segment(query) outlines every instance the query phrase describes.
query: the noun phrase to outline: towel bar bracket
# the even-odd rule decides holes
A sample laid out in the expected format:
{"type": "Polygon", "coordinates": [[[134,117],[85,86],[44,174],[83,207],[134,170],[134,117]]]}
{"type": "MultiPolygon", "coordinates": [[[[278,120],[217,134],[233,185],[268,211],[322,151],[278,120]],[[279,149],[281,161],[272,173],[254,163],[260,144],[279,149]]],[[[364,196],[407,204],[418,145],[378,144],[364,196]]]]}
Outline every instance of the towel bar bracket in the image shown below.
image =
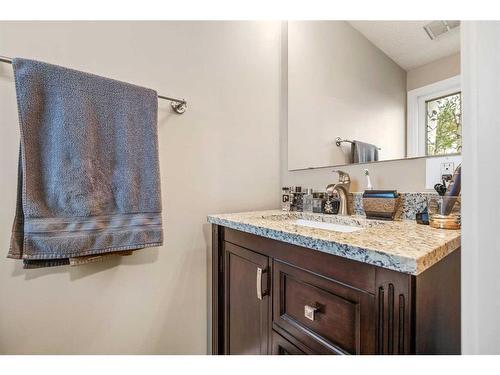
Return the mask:
{"type": "Polygon", "coordinates": [[[353,142],[349,140],[345,139],[343,139],[340,137],[336,137],[335,139],[335,143],[339,148],[343,142],[350,143],[352,144],[353,142]]]}
{"type": "Polygon", "coordinates": [[[187,103],[185,102],[180,102],[172,101],[171,104],[172,109],[177,113],[179,114],[183,114],[186,111],[187,107],[187,103]]]}

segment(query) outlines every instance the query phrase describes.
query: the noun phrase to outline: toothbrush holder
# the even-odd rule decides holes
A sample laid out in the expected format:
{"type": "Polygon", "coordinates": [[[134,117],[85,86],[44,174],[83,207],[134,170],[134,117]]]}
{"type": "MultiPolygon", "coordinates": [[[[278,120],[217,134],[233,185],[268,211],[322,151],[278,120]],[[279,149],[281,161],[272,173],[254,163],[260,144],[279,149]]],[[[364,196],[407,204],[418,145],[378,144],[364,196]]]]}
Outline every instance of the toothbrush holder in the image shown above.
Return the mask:
{"type": "Polygon", "coordinates": [[[460,196],[448,196],[436,196],[428,197],[427,203],[429,218],[429,225],[434,228],[439,229],[452,229],[456,230],[461,228],[461,200],[460,196]]]}

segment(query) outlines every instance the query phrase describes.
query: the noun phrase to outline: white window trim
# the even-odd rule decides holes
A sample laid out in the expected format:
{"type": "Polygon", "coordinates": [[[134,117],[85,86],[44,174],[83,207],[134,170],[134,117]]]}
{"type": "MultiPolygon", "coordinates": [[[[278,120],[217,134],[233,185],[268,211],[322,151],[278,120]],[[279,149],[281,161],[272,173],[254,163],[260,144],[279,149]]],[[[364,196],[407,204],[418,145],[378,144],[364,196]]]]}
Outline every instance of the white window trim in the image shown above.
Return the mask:
{"type": "Polygon", "coordinates": [[[425,105],[426,101],[435,98],[452,94],[461,90],[461,82],[460,75],[459,75],[440,81],[409,91],[407,95],[407,157],[411,157],[426,156],[426,143],[425,139],[426,133],[426,112],[425,105]]]}

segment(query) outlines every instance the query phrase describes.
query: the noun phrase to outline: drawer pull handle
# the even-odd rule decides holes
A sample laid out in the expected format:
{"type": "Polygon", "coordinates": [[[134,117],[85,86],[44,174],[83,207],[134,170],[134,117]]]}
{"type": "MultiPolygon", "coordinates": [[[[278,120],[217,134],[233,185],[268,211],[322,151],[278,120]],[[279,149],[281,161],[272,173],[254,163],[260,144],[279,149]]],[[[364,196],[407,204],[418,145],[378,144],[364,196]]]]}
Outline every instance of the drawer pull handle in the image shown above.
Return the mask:
{"type": "Polygon", "coordinates": [[[257,271],[256,283],[257,297],[260,301],[261,300],[263,299],[263,295],[265,295],[262,290],[262,274],[267,272],[259,267],[258,266],[257,271]]]}
{"type": "Polygon", "coordinates": [[[319,309],[318,307],[308,306],[310,305],[305,305],[304,308],[304,316],[308,319],[312,321],[316,320],[315,319],[315,314],[319,309]]]}

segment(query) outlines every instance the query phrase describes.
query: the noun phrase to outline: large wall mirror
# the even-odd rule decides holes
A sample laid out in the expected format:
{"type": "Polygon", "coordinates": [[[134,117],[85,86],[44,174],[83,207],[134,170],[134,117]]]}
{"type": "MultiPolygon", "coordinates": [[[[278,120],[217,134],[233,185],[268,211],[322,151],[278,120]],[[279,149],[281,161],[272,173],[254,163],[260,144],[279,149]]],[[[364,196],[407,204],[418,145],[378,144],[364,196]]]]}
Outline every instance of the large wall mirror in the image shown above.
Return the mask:
{"type": "Polygon", "coordinates": [[[288,169],[294,170],[418,157],[456,155],[461,152],[461,106],[460,61],[460,22],[454,21],[289,21],[288,26],[288,169]]]}

